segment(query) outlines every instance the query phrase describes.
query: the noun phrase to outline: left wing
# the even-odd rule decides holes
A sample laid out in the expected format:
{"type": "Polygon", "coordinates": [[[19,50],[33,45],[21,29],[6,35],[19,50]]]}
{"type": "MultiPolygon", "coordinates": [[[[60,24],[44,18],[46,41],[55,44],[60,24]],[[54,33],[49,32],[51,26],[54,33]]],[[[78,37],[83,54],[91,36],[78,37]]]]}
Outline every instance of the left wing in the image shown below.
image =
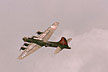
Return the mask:
{"type": "Polygon", "coordinates": [[[41,46],[33,43],[31,43],[26,50],[25,49],[23,53],[22,51],[22,54],[17,58],[21,60],[22,59],[34,52],[40,48],[41,48],[41,46]]]}
{"type": "Polygon", "coordinates": [[[55,31],[59,24],[59,22],[54,22],[50,27],[37,37],[45,42],[47,42],[53,33],[55,31]]]}

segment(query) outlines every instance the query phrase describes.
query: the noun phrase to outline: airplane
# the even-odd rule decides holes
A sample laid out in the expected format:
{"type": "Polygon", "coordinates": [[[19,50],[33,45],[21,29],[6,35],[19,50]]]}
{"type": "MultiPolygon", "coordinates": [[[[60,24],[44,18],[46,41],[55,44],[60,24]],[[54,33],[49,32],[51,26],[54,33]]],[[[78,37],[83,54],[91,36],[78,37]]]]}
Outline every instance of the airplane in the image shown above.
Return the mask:
{"type": "Polygon", "coordinates": [[[61,50],[66,49],[70,49],[72,48],[68,46],[68,43],[73,39],[71,38],[70,38],[66,40],[65,36],[64,38],[63,36],[60,41],[56,42],[47,41],[49,40],[49,39],[57,28],[59,24],[59,22],[54,22],[48,29],[43,32],[39,31],[37,31],[37,35],[36,36],[28,37],[24,37],[22,38],[24,42],[23,46],[19,49],[23,51],[19,57],[18,58],[19,60],[23,59],[33,53],[37,50],[43,47],[55,47],[56,49],[54,53],[55,54],[59,53],[61,50]]]}

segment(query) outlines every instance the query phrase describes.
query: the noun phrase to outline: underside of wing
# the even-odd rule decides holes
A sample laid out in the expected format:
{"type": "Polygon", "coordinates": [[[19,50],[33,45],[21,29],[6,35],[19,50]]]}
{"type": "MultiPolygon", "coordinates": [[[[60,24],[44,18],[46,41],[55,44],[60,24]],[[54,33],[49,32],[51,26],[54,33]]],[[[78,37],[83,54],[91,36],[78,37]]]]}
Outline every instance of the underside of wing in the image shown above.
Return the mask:
{"type": "Polygon", "coordinates": [[[41,38],[44,42],[47,42],[51,36],[58,26],[59,24],[59,22],[54,22],[50,27],[37,37],[41,38]]]}
{"type": "Polygon", "coordinates": [[[40,45],[32,44],[31,45],[30,44],[26,50],[23,51],[25,52],[21,52],[23,53],[17,58],[21,60],[22,59],[31,54],[40,48],[42,47],[40,45]]]}
{"type": "Polygon", "coordinates": [[[44,42],[47,42],[53,33],[57,28],[59,24],[59,22],[55,22],[44,32],[49,31],[49,32],[43,39],[44,42]]]}

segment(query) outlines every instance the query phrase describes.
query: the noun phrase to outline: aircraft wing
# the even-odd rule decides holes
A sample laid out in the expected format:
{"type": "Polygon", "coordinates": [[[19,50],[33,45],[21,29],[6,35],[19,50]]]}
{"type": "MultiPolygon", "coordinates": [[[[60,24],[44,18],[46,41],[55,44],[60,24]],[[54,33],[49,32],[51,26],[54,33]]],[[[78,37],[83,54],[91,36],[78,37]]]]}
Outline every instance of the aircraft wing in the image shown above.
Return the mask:
{"type": "MultiPolygon", "coordinates": [[[[51,36],[58,26],[59,23],[58,22],[54,22],[50,27],[41,34],[38,36],[39,37],[35,39],[44,40],[42,41],[47,42],[51,36]]],[[[18,58],[18,59],[22,59],[34,52],[40,48],[41,48],[41,46],[33,43],[32,43],[26,48],[28,49],[25,49],[22,53],[18,58]]]]}
{"type": "Polygon", "coordinates": [[[31,54],[40,48],[41,48],[41,46],[33,43],[31,43],[26,50],[24,50],[20,56],[17,58],[21,60],[22,59],[31,54]]]}
{"type": "Polygon", "coordinates": [[[59,24],[59,22],[54,22],[50,27],[41,34],[38,38],[42,39],[44,42],[47,42],[51,36],[58,26],[59,24]]]}

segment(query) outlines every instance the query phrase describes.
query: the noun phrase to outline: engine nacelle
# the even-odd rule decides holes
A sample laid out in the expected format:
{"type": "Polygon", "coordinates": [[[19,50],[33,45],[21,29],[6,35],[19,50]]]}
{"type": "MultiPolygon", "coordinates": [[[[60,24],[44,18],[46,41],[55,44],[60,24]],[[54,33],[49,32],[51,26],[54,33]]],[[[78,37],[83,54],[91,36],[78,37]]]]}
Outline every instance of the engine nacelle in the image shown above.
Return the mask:
{"type": "Polygon", "coordinates": [[[39,35],[43,33],[44,32],[38,31],[37,32],[38,36],[39,35]]]}
{"type": "Polygon", "coordinates": [[[31,45],[28,43],[24,43],[24,47],[25,46],[31,45]]]}
{"type": "Polygon", "coordinates": [[[28,48],[25,47],[21,47],[20,50],[24,50],[28,48]]]}

